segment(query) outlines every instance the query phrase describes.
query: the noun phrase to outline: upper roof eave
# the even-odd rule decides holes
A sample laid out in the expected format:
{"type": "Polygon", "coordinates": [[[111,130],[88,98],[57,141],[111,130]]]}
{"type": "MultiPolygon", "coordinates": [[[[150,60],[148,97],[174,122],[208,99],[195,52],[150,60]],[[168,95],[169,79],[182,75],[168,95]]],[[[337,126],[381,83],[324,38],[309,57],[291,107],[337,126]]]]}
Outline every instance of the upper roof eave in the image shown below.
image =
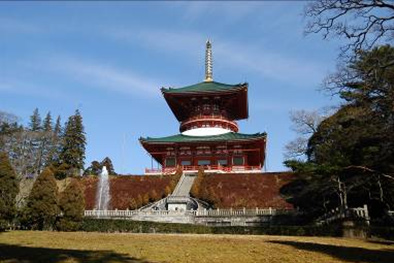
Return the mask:
{"type": "Polygon", "coordinates": [[[248,87],[248,83],[232,84],[226,84],[213,81],[208,81],[206,82],[202,82],[195,84],[179,88],[166,88],[162,87],[161,92],[165,95],[173,95],[206,94],[229,93],[236,92],[236,91],[244,89],[248,87]]]}

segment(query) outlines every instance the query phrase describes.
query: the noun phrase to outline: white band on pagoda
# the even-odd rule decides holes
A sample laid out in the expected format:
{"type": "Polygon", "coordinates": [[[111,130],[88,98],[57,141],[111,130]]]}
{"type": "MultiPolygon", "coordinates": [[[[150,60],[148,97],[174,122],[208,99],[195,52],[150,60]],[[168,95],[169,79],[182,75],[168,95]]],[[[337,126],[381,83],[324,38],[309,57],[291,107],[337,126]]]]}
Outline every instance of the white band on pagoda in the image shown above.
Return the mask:
{"type": "Polygon", "coordinates": [[[194,136],[207,136],[218,135],[227,133],[232,132],[231,130],[222,128],[214,127],[204,127],[202,128],[198,128],[192,129],[182,132],[183,135],[194,136]]]}

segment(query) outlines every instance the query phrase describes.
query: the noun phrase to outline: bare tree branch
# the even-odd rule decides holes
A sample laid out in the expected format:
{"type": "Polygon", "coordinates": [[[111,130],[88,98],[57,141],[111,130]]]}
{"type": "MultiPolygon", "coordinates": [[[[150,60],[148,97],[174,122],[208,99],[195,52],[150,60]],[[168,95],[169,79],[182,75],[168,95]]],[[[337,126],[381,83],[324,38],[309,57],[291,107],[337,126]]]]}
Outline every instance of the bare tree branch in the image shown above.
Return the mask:
{"type": "Polygon", "coordinates": [[[379,44],[389,42],[394,39],[394,5],[392,1],[386,0],[319,0],[308,3],[304,10],[304,15],[308,20],[305,30],[305,34],[317,33],[321,33],[324,39],[331,37],[339,37],[347,39],[349,43],[341,48],[343,57],[348,51],[357,53],[362,50],[368,50],[379,44]]]}

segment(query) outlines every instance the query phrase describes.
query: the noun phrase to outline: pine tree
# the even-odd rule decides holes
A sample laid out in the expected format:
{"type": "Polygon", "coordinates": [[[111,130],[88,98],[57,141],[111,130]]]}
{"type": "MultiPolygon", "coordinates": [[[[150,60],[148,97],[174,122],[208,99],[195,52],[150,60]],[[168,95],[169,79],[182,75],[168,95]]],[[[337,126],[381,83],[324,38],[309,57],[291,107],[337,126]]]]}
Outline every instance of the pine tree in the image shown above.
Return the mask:
{"type": "Polygon", "coordinates": [[[59,115],[56,120],[55,127],[54,125],[51,143],[51,148],[48,155],[48,164],[49,164],[55,167],[59,166],[60,161],[59,158],[62,148],[62,135],[61,118],[59,115]]]}
{"type": "Polygon", "coordinates": [[[56,219],[59,213],[58,202],[58,190],[55,178],[51,170],[46,168],[37,178],[34,184],[27,202],[26,210],[26,214],[28,227],[35,229],[41,230],[48,229],[52,229],[56,219]]]}
{"type": "Polygon", "coordinates": [[[90,166],[85,170],[84,175],[99,175],[101,173],[102,167],[98,161],[92,161],[90,166]]]}
{"type": "Polygon", "coordinates": [[[43,121],[43,130],[47,132],[52,132],[52,125],[53,125],[52,121],[52,117],[50,112],[49,111],[43,121]]]}
{"type": "Polygon", "coordinates": [[[79,169],[83,169],[85,156],[86,139],[84,129],[80,112],[76,110],[75,114],[69,117],[68,121],[67,121],[63,139],[63,146],[60,158],[61,163],[68,165],[73,171],[75,175],[79,169]]]}
{"type": "Polygon", "coordinates": [[[38,174],[40,171],[41,162],[42,158],[42,123],[38,108],[35,109],[30,117],[30,121],[29,126],[27,131],[27,142],[29,146],[28,148],[29,150],[28,154],[29,154],[31,158],[29,158],[27,166],[27,172],[34,174],[38,174]]]}
{"type": "Polygon", "coordinates": [[[105,157],[100,164],[101,168],[105,166],[106,166],[107,170],[110,175],[116,175],[116,173],[113,166],[112,161],[109,157],[105,157]]]}
{"type": "Polygon", "coordinates": [[[65,190],[61,193],[59,202],[59,206],[61,211],[63,215],[58,224],[58,228],[63,231],[74,231],[78,229],[83,218],[84,211],[85,205],[84,193],[80,184],[77,179],[73,179],[68,185],[65,190]]]}
{"type": "Polygon", "coordinates": [[[34,132],[36,131],[40,131],[42,128],[41,123],[41,119],[38,108],[35,108],[34,112],[33,110],[33,115],[30,116],[30,118],[29,129],[34,132]]]}
{"type": "Polygon", "coordinates": [[[9,161],[7,154],[3,153],[0,153],[0,231],[7,227],[7,225],[11,222],[15,215],[16,210],[15,205],[15,198],[19,191],[18,181],[17,180],[16,175],[9,161]]]}
{"type": "Polygon", "coordinates": [[[52,139],[53,135],[52,126],[52,117],[50,113],[49,111],[44,119],[42,129],[38,135],[39,146],[37,156],[37,163],[36,165],[38,173],[39,171],[40,173],[43,168],[43,166],[48,166],[50,163],[50,157],[52,146],[52,139]]]}

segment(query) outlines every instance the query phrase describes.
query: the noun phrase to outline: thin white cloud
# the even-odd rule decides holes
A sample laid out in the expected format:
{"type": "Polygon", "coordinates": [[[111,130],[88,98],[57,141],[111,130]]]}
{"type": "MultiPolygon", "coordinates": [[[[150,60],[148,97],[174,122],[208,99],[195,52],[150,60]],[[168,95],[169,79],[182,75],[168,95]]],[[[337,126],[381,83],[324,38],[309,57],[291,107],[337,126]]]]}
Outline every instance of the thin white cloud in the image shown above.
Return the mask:
{"type": "Polygon", "coordinates": [[[55,99],[60,99],[58,98],[66,99],[67,97],[65,93],[54,87],[50,88],[46,85],[41,85],[32,81],[24,81],[13,79],[8,79],[2,78],[0,81],[0,92],[3,93],[25,96],[40,98],[55,99]]]}
{"type": "Polygon", "coordinates": [[[121,68],[103,63],[90,61],[63,56],[58,56],[50,60],[48,64],[50,70],[56,73],[72,79],[85,85],[91,88],[99,88],[121,93],[126,94],[145,96],[155,96],[160,86],[156,82],[135,73],[130,69],[121,68]]]}
{"type": "MultiPolygon", "coordinates": [[[[158,96],[160,85],[151,78],[144,77],[134,72],[129,68],[124,68],[99,61],[88,60],[84,58],[77,58],[71,55],[51,54],[47,54],[45,59],[34,57],[28,61],[18,62],[18,69],[24,68],[25,71],[32,72],[37,75],[48,75],[56,79],[60,83],[59,90],[64,86],[63,79],[65,83],[74,83],[83,88],[107,90],[122,94],[150,97],[158,96]]],[[[29,91],[21,85],[4,85],[3,90],[18,92],[28,94],[29,91]]],[[[44,92],[44,88],[40,88],[44,92]]]]}
{"type": "MultiPolygon", "coordinates": [[[[290,83],[298,88],[302,87],[306,82],[315,84],[321,80],[326,73],[324,65],[316,61],[296,58],[291,57],[263,47],[248,43],[231,41],[220,37],[213,39],[213,47],[214,59],[220,67],[241,70],[246,73],[248,72],[261,74],[263,78],[270,78],[290,83]]],[[[183,31],[173,31],[161,29],[142,28],[134,29],[121,29],[123,28],[111,29],[107,28],[102,32],[108,36],[124,43],[128,43],[139,44],[144,47],[152,50],[170,53],[186,58],[197,59],[201,59],[201,47],[204,43],[207,37],[202,34],[197,32],[183,31]]]]}
{"type": "Polygon", "coordinates": [[[199,49],[206,39],[206,37],[201,34],[188,31],[176,31],[148,28],[143,28],[139,27],[137,28],[106,28],[102,29],[102,33],[106,36],[116,40],[117,41],[128,44],[130,43],[139,45],[145,48],[148,48],[157,51],[171,52],[175,54],[191,56],[196,56],[199,49]]]}
{"type": "Polygon", "coordinates": [[[219,60],[224,62],[226,67],[236,67],[245,71],[251,71],[262,74],[262,77],[267,77],[286,82],[298,87],[306,82],[320,81],[325,73],[322,65],[313,61],[301,60],[280,54],[274,51],[267,50],[262,47],[256,47],[252,45],[248,45],[223,41],[217,41],[220,42],[216,45],[215,50],[219,60]]]}

